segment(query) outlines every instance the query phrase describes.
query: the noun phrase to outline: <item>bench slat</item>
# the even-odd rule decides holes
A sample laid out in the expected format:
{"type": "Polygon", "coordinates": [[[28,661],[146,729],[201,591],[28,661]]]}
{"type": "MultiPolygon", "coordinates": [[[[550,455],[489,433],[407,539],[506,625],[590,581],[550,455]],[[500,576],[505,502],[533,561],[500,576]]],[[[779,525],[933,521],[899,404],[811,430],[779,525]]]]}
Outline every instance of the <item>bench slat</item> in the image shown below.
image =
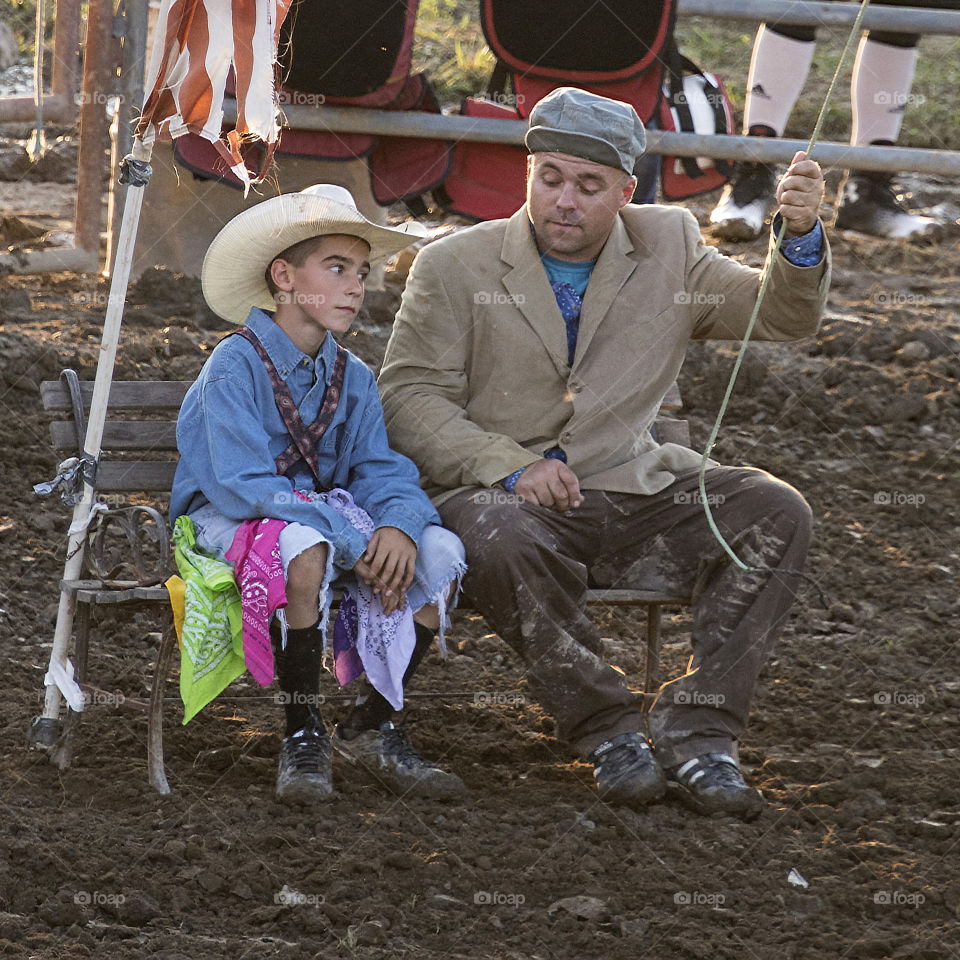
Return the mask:
{"type": "MultiPolygon", "coordinates": [[[[194,381],[114,381],[111,386],[108,404],[111,409],[148,409],[179,408],[186,392],[194,381]]],[[[45,409],[69,409],[71,405],[69,391],[61,381],[44,381],[41,385],[42,402],[45,409]]],[[[94,381],[79,381],[85,411],[89,411],[93,390],[94,381]]]]}
{"type": "MultiPolygon", "coordinates": [[[[111,421],[104,425],[102,444],[102,449],[176,451],[176,421],[111,421]]],[[[53,448],[58,451],[76,451],[76,443],[74,427],[72,421],[55,421],[50,426],[53,448]]]]}
{"type": "MultiPolygon", "coordinates": [[[[113,603],[155,601],[167,602],[170,598],[164,585],[145,587],[138,586],[133,582],[118,582],[107,588],[99,579],[61,580],[61,588],[69,593],[75,594],[80,602],[113,603]]],[[[632,605],[654,603],[686,605],[690,602],[689,596],[675,596],[662,591],[619,589],[591,589],[587,595],[587,604],[632,605]]],[[[336,590],[335,603],[338,599],[340,591],[336,590]]],[[[461,609],[471,609],[462,604],[461,609]]]]}
{"type": "Polygon", "coordinates": [[[171,461],[105,461],[100,463],[97,473],[96,488],[98,493],[110,491],[148,491],[169,494],[176,469],[176,463],[171,461]]]}
{"type": "Polygon", "coordinates": [[[690,596],[673,595],[664,591],[631,589],[592,589],[588,591],[586,601],[588,605],[677,604],[686,605],[690,603],[690,596]]]}

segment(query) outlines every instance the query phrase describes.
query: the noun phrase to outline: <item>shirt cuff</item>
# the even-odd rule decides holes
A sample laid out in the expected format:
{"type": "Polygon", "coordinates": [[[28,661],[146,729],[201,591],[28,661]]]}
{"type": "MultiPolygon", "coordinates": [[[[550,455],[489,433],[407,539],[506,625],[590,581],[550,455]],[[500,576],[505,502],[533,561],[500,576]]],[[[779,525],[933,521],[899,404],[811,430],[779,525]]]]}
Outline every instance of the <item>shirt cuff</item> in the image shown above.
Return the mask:
{"type": "Polygon", "coordinates": [[[524,467],[504,478],[500,482],[501,486],[509,493],[514,493],[515,484],[525,468],[524,467]]]}
{"type": "MultiPolygon", "coordinates": [[[[806,267],[816,266],[822,258],[823,252],[823,232],[819,219],[812,229],[805,234],[792,237],[785,237],[781,246],[781,251],[787,260],[795,266],[806,267]]],[[[775,236],[779,234],[783,223],[781,215],[777,214],[773,221],[772,227],[775,236]]]]}

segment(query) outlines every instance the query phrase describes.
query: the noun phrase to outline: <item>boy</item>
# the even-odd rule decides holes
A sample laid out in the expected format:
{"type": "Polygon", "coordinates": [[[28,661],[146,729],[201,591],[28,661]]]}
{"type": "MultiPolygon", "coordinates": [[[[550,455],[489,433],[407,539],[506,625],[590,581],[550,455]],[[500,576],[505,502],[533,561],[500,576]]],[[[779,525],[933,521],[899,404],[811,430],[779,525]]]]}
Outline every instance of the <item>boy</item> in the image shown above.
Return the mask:
{"type": "Polygon", "coordinates": [[[245,326],[219,343],[184,399],[176,435],[181,456],[172,489],[171,522],[186,513],[193,523],[199,548],[220,558],[235,550],[245,521],[268,517],[285,523],[276,539],[285,579],[286,607],[270,627],[287,721],[276,782],[279,799],[321,799],[331,796],[331,742],[317,712],[324,631],[319,614],[329,608],[329,586],[337,571],[355,573],[360,630],[371,639],[377,658],[366,658],[367,694],[334,733],[333,746],[349,760],[360,763],[394,790],[441,797],[463,790],[460,779],[421,759],[390,721],[403,689],[445,618],[445,601],[466,567],[459,538],[439,526],[439,515],[420,488],[414,463],[389,449],[374,376],[362,361],[338,346],[332,335],[346,333],[361,307],[369,264],[404,249],[415,237],[365,220],[347,189],[317,184],[297,194],[282,195],[248,208],[228,223],[212,242],[202,265],[202,289],[216,314],[245,326]]]}

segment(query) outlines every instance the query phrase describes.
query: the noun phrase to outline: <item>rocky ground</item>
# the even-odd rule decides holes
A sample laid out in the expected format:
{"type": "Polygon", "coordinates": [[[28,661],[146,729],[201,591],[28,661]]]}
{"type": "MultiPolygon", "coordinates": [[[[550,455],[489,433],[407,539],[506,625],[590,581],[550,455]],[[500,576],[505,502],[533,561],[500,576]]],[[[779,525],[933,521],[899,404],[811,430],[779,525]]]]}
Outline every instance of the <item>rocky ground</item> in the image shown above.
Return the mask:
{"type": "MultiPolygon", "coordinates": [[[[55,473],[37,386],[67,365],[92,378],[108,288],[92,275],[0,277],[0,402],[5,423],[0,460],[0,634],[4,651],[0,772],[0,954],[33,958],[396,957],[571,958],[897,958],[947,960],[960,955],[958,642],[960,359],[960,240],[949,229],[937,243],[918,247],[834,234],[835,273],[828,315],[819,336],[799,344],[750,347],[715,453],[719,460],[768,468],[806,493],[818,522],[808,568],[818,588],[806,588],[759,686],[742,759],[770,805],[755,824],[697,818],[669,800],[640,813],[597,803],[589,767],[571,758],[528,693],[517,658],[476,617],[462,615],[451,632],[452,656],[428,659],[415,690],[446,695],[410,700],[415,743],[459,773],[470,789],[462,803],[414,802],[389,796],[348,769],[337,769],[339,800],[317,808],[287,808],[272,800],[279,712],[269,693],[242,682],[184,729],[171,682],[165,729],[170,796],[158,797],[146,786],[145,720],[108,696],[85,713],[71,768],[61,772],[24,744],[29,720],[39,713],[69,518],[61,503],[37,500],[30,485],[55,473]]],[[[117,378],[189,379],[225,329],[203,305],[196,283],[156,270],[131,289],[117,367],[117,378]]],[[[157,620],[143,614],[102,619],[90,676],[101,689],[143,698],[159,636],[157,620]]],[[[734,360],[734,344],[693,344],[680,382],[696,446],[705,442],[734,360]]],[[[634,614],[600,613],[608,656],[640,683],[644,625],[634,614]]],[[[395,286],[376,296],[347,344],[375,366],[381,357],[398,294],[395,286]]],[[[687,615],[671,610],[665,620],[665,670],[680,671],[687,655],[687,615]]],[[[0,188],[3,211],[51,229],[56,198],[38,182],[35,209],[17,207],[0,188]]],[[[916,179],[917,202],[957,217],[957,186],[916,179]]],[[[763,242],[727,249],[759,265],[763,242]]],[[[709,202],[692,205],[704,222],[709,202]]],[[[344,707],[331,699],[330,719],[344,707]]]]}

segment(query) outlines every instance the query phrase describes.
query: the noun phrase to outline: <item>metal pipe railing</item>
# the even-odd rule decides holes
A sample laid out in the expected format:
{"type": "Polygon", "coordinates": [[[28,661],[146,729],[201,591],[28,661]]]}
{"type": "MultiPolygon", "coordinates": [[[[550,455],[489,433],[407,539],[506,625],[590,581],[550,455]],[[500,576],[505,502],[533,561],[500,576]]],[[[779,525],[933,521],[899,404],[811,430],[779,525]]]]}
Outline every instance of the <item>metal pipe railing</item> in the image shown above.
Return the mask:
{"type": "MultiPolygon", "coordinates": [[[[527,127],[526,121],[325,106],[315,107],[291,105],[285,108],[286,121],[293,128],[345,133],[361,132],[375,135],[450,140],[463,140],[521,146],[527,127]]],[[[722,159],[789,163],[797,149],[806,149],[806,141],[722,135],[708,135],[651,130],[647,133],[649,153],[679,156],[709,156],[722,159]]],[[[814,158],[826,165],[877,171],[910,171],[942,175],[960,175],[960,152],[889,146],[856,147],[843,143],[821,141],[815,146],[814,158]]],[[[236,116],[235,103],[229,101],[224,104],[227,122],[233,122],[236,116]]]]}
{"type": "MultiPolygon", "coordinates": [[[[712,19],[814,26],[852,26],[861,5],[857,3],[827,3],[808,0],[792,0],[788,3],[777,0],[678,0],[678,13],[687,16],[704,16],[712,19]]],[[[918,7],[894,7],[871,4],[865,13],[863,23],[865,29],[906,33],[960,35],[960,11],[946,10],[934,10],[918,7]]]]}

